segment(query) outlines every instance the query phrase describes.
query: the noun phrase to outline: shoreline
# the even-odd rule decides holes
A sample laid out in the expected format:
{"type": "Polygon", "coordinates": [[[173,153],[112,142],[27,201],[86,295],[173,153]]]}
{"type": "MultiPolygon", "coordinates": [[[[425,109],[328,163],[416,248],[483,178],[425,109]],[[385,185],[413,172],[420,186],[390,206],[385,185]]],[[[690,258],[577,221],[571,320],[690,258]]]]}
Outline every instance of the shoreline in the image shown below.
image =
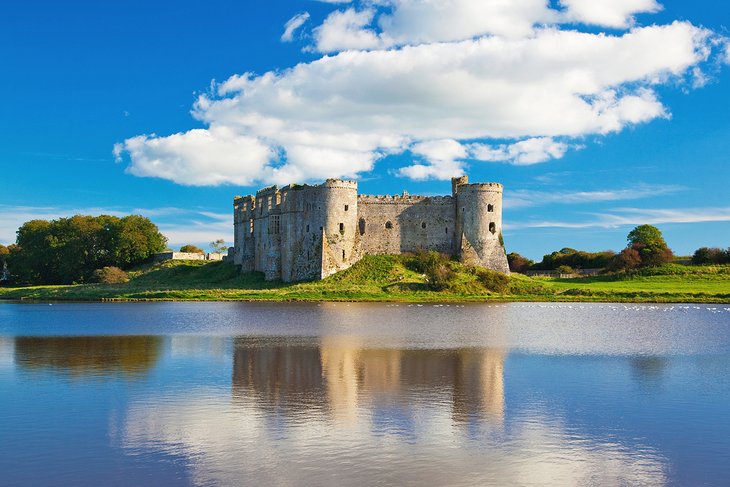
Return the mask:
{"type": "Polygon", "coordinates": [[[325,297],[321,296],[301,297],[267,296],[230,297],[216,295],[188,297],[172,296],[138,297],[115,296],[111,297],[97,297],[69,296],[65,297],[37,295],[33,296],[4,296],[0,295],[0,303],[26,304],[43,303],[133,303],[156,302],[199,302],[294,303],[394,303],[417,304],[470,304],[493,303],[602,303],[643,304],[707,304],[730,305],[730,297],[721,296],[673,295],[650,295],[638,297],[630,297],[618,295],[584,296],[575,295],[539,296],[530,295],[520,296],[497,295],[493,296],[470,296],[456,297],[451,295],[437,296],[394,296],[389,298],[380,296],[340,297],[325,297]]]}
{"type": "Polygon", "coordinates": [[[240,273],[236,267],[225,262],[207,263],[192,261],[169,261],[130,271],[128,282],[116,284],[81,284],[16,287],[0,287],[0,302],[11,300],[23,302],[68,302],[229,301],[256,302],[356,302],[427,303],[532,302],[666,303],[730,304],[730,266],[702,266],[692,267],[673,265],[641,270],[628,274],[585,277],[570,279],[535,277],[513,274],[507,279],[496,273],[480,274],[469,267],[452,262],[453,277],[444,290],[434,290],[424,275],[413,270],[404,256],[370,256],[349,269],[319,281],[292,283],[265,281],[261,273],[240,273]]]}

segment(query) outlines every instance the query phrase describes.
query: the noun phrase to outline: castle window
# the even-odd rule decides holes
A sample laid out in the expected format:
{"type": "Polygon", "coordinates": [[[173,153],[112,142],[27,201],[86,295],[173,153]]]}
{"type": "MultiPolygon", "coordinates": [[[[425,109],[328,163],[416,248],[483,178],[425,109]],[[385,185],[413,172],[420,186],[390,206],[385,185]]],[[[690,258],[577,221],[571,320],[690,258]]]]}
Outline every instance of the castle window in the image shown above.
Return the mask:
{"type": "Polygon", "coordinates": [[[270,219],[269,230],[268,234],[279,234],[280,232],[280,215],[272,215],[270,219]]]}
{"type": "Polygon", "coordinates": [[[391,221],[387,221],[385,224],[385,228],[388,229],[392,229],[393,227],[393,225],[391,221]]]}
{"type": "Polygon", "coordinates": [[[348,211],[349,209],[349,205],[344,205],[344,211],[348,211]]]}
{"type": "Polygon", "coordinates": [[[249,221],[249,231],[252,235],[254,232],[254,221],[255,220],[251,219],[249,221]]]}
{"type": "Polygon", "coordinates": [[[496,225],[494,222],[490,222],[489,227],[489,231],[493,234],[497,233],[496,232],[496,225]]]}
{"type": "Polygon", "coordinates": [[[445,233],[448,234],[448,227],[445,228],[445,233]]]}
{"type": "Polygon", "coordinates": [[[342,258],[344,262],[346,256],[345,254],[345,250],[342,250],[342,258]]]}
{"type": "Polygon", "coordinates": [[[425,229],[427,225],[426,226],[426,222],[422,222],[421,224],[421,228],[424,229],[425,229]]]}
{"type": "Polygon", "coordinates": [[[306,225],[306,232],[309,233],[310,229],[310,225],[306,225]]]}
{"type": "Polygon", "coordinates": [[[339,232],[342,234],[344,234],[345,230],[344,223],[339,223],[339,232]]]}
{"type": "Polygon", "coordinates": [[[360,218],[359,223],[359,231],[360,235],[364,235],[365,233],[365,231],[366,223],[364,218],[360,218]]]}
{"type": "Polygon", "coordinates": [[[488,204],[487,209],[488,212],[493,212],[494,210],[494,206],[492,204],[488,204]]]}

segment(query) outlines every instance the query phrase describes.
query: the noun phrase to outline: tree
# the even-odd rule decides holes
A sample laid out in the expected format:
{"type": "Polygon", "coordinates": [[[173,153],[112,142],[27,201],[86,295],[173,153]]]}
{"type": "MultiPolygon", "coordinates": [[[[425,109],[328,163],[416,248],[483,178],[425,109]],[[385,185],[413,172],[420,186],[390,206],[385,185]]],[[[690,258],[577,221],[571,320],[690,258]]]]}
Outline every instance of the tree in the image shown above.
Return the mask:
{"type": "Polygon", "coordinates": [[[727,252],[719,248],[711,248],[703,247],[696,250],[692,258],[692,264],[698,265],[707,264],[718,264],[730,262],[730,248],[727,252]]]}
{"type": "Polygon", "coordinates": [[[673,253],[668,247],[659,229],[651,225],[641,225],[634,228],[627,236],[628,247],[637,251],[640,255],[642,267],[660,265],[671,261],[673,257],[673,253]]]}
{"type": "Polygon", "coordinates": [[[180,248],[180,252],[187,253],[191,253],[202,254],[206,253],[203,250],[196,246],[191,244],[186,244],[188,245],[184,245],[180,248]]]}
{"type": "Polygon", "coordinates": [[[226,252],[228,248],[226,244],[224,239],[219,239],[210,243],[210,246],[214,253],[222,253],[226,252]]]}
{"type": "Polygon", "coordinates": [[[16,282],[28,284],[59,284],[88,281],[96,269],[112,266],[127,268],[149,260],[153,254],[165,249],[166,239],[152,222],[145,217],[134,215],[121,218],[107,215],[93,216],[78,215],[51,221],[35,220],[24,223],[17,231],[16,246],[9,252],[8,263],[16,282]]]}
{"type": "Polygon", "coordinates": [[[641,265],[641,257],[638,251],[632,248],[625,248],[611,260],[608,266],[609,269],[614,271],[635,269],[641,265]]]}
{"type": "Polygon", "coordinates": [[[10,250],[4,245],[0,244],[0,268],[6,260],[8,255],[10,254],[10,250]]]}
{"type": "Polygon", "coordinates": [[[519,254],[514,252],[510,252],[507,256],[510,271],[519,273],[523,273],[528,270],[530,266],[534,264],[534,262],[519,254]]]}

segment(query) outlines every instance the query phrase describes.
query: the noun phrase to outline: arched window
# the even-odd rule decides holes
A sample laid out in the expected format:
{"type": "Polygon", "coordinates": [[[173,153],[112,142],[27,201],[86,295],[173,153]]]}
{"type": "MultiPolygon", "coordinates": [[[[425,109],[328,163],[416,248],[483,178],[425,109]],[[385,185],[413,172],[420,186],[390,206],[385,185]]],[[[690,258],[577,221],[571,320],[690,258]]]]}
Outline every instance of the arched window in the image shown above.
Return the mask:
{"type": "Polygon", "coordinates": [[[493,212],[494,210],[494,206],[492,204],[488,204],[487,209],[488,212],[493,212]]]}
{"type": "Polygon", "coordinates": [[[385,224],[385,228],[388,229],[392,229],[393,227],[393,225],[391,221],[387,221],[385,224]]]}
{"type": "Polygon", "coordinates": [[[359,227],[359,231],[360,235],[364,235],[365,233],[365,231],[366,223],[364,218],[360,218],[359,221],[358,225],[359,227]]]}
{"type": "Polygon", "coordinates": [[[497,233],[496,232],[496,225],[494,222],[490,222],[489,227],[489,231],[493,234],[497,233]]]}

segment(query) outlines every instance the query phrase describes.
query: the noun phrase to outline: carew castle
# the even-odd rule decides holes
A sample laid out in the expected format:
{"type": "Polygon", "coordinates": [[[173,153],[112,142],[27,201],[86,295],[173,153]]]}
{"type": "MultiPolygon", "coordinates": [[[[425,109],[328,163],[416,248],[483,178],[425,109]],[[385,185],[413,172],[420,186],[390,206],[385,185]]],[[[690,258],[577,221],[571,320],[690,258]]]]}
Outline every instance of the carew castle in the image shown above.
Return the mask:
{"type": "Polygon", "coordinates": [[[502,223],[502,185],[495,183],[469,184],[467,177],[452,178],[452,194],[448,196],[415,196],[410,194],[377,196],[359,195],[356,181],[330,179],[319,185],[289,185],[280,189],[276,186],[265,188],[252,195],[234,198],[234,220],[235,230],[233,260],[245,271],[261,271],[268,280],[280,279],[286,282],[321,279],[352,266],[365,255],[382,254],[398,254],[425,249],[458,256],[464,262],[507,273],[509,269],[501,237],[502,223]]]}

